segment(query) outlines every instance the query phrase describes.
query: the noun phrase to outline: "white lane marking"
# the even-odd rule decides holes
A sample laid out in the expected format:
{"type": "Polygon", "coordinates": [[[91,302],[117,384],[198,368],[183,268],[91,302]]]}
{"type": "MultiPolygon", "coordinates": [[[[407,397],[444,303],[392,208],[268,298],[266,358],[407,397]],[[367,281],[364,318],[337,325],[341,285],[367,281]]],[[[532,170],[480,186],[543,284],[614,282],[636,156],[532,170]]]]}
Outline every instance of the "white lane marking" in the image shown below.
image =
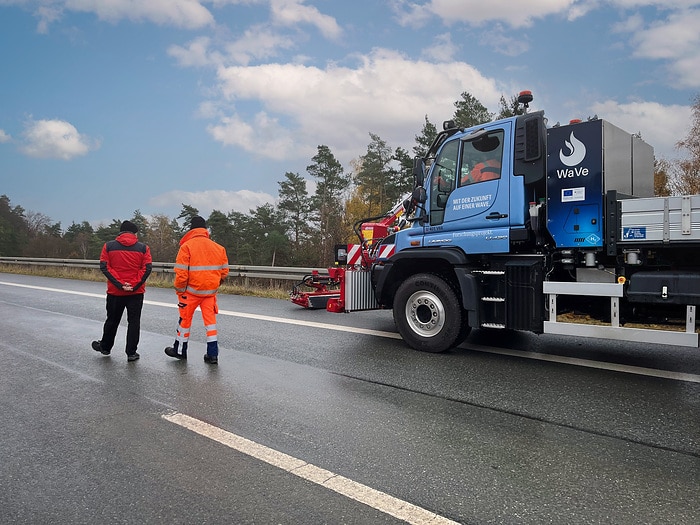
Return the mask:
{"type": "Polygon", "coordinates": [[[278,451],[181,413],[163,414],[164,419],[249,456],[281,469],[289,473],[338,493],[344,496],[369,506],[379,511],[411,524],[436,525],[457,525],[454,521],[420,507],[306,462],[302,460],[278,451]]]}
{"type": "Polygon", "coordinates": [[[60,289],[30,285],[16,283],[6,282],[0,282],[3,285],[24,288],[46,291],[56,292],[77,295],[93,297],[97,297],[104,298],[105,294],[99,294],[91,293],[60,289]]]}
{"type": "Polygon", "coordinates": [[[576,366],[634,374],[653,377],[696,383],[700,383],[700,375],[668,371],[613,363],[595,361],[556,355],[545,354],[534,352],[494,348],[466,343],[462,346],[469,350],[481,352],[557,363],[576,366]]]}
{"type": "MultiPolygon", "coordinates": [[[[639,375],[695,383],[700,383],[700,375],[646,368],[605,362],[601,362],[533,352],[502,349],[464,343],[462,347],[470,350],[493,354],[552,362],[564,364],[639,375]]],[[[398,333],[350,327],[332,324],[298,320],[255,314],[220,310],[219,314],[223,315],[302,326],[395,339],[402,339],[398,333]]],[[[0,281],[0,285],[4,285],[62,293],[100,298],[104,298],[104,294],[98,294],[13,283],[0,281]]],[[[160,307],[176,308],[176,304],[145,300],[144,303],[160,307]]]]}
{"type": "MultiPolygon", "coordinates": [[[[219,310],[219,314],[223,315],[288,324],[360,334],[397,339],[401,339],[400,335],[396,333],[377,330],[349,327],[334,324],[290,319],[250,313],[246,313],[223,310],[219,310]]],[[[97,294],[30,285],[20,284],[0,281],[0,285],[4,285],[46,291],[62,293],[99,298],[104,298],[106,294],[97,294]]],[[[144,300],[144,304],[172,308],[178,308],[175,303],[167,303],[155,301],[144,300]]]]}

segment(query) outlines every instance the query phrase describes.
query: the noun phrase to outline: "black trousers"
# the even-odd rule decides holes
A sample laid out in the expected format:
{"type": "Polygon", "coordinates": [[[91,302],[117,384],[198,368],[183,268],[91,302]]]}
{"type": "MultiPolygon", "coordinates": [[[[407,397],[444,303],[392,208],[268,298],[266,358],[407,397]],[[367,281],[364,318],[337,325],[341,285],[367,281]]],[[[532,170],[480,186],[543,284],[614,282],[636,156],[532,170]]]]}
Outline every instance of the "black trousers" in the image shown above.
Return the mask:
{"type": "Polygon", "coordinates": [[[137,351],[140,335],[140,320],[144,297],[143,293],[121,296],[107,294],[106,304],[107,318],[104,324],[101,342],[101,348],[105,350],[111,350],[114,345],[116,335],[124,310],[127,309],[127,323],[126,350],[126,355],[133,355],[137,351]]]}

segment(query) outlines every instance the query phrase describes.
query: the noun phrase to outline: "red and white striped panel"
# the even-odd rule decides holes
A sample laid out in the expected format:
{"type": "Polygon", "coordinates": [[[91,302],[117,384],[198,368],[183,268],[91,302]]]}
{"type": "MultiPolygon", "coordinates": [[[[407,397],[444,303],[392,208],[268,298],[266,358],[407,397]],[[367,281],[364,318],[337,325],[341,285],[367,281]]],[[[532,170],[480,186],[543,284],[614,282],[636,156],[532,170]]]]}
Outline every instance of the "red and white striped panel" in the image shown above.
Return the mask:
{"type": "Polygon", "coordinates": [[[392,256],[395,252],[395,244],[386,244],[388,245],[383,245],[381,246],[379,254],[378,259],[386,259],[392,256]]]}
{"type": "MultiPolygon", "coordinates": [[[[357,244],[349,244],[347,248],[347,266],[360,265],[362,262],[362,252],[361,245],[357,244]]],[[[395,244],[389,244],[387,245],[382,245],[379,250],[378,259],[385,259],[391,257],[395,252],[395,244]]]]}
{"type": "Polygon", "coordinates": [[[357,244],[349,244],[347,248],[347,265],[356,265],[361,263],[361,257],[362,253],[361,250],[361,245],[357,244]]]}

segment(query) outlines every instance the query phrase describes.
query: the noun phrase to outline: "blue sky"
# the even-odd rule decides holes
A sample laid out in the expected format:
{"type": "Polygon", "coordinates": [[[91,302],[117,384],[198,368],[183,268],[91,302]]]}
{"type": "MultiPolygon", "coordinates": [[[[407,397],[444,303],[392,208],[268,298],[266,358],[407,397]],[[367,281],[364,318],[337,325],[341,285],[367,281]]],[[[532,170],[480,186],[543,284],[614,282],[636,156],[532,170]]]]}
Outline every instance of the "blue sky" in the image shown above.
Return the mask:
{"type": "Polygon", "coordinates": [[[319,145],[327,145],[348,172],[354,159],[366,153],[371,131],[392,146],[412,150],[426,116],[438,127],[454,113],[454,102],[467,90],[495,113],[501,95],[509,97],[526,88],[536,96],[530,109],[544,109],[550,124],[597,115],[631,132],[640,132],[658,156],[671,160],[684,155],[673,146],[689,132],[692,100],[700,91],[700,2],[687,0],[230,0],[0,0],[0,192],[29,212],[41,213],[65,227],[86,220],[95,225],[130,218],[137,209],[146,215],[162,214],[175,218],[184,203],[197,207],[205,217],[213,210],[244,212],[275,199],[285,172],[305,173],[319,145]]]}

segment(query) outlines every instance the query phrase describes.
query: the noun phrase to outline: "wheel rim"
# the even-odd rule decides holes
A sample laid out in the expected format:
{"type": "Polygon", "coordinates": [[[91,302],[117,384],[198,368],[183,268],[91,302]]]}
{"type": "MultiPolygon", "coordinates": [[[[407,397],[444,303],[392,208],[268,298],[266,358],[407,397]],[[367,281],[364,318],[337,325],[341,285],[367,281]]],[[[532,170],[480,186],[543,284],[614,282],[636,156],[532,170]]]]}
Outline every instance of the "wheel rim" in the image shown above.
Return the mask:
{"type": "Polygon", "coordinates": [[[441,331],[445,323],[445,310],[442,302],[435,294],[425,291],[420,291],[411,295],[406,303],[405,316],[409,327],[419,336],[428,338],[438,335],[441,331]]]}

